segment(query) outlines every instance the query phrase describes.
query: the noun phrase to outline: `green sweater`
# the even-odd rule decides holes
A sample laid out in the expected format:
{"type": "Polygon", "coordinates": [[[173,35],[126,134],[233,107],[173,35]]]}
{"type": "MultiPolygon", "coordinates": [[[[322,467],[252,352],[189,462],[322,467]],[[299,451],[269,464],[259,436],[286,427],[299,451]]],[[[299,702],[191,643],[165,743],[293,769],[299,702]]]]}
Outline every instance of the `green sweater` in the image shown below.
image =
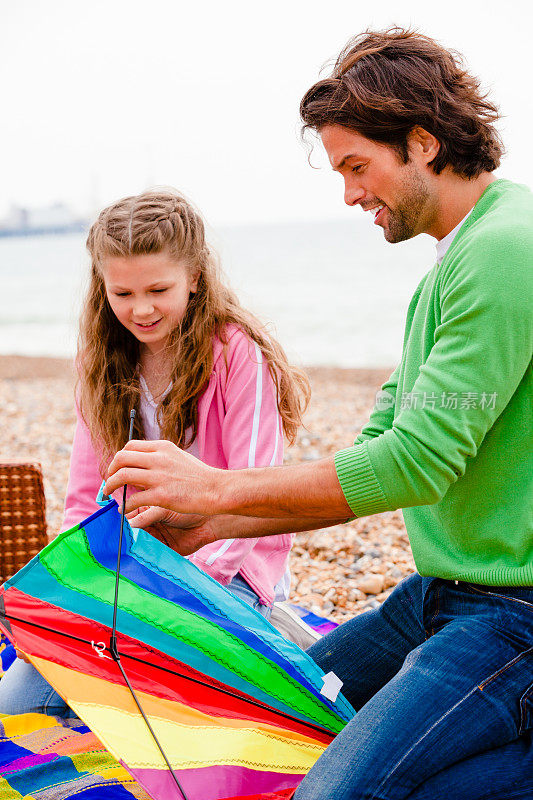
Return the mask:
{"type": "Polygon", "coordinates": [[[436,264],[419,285],[409,305],[401,363],[381,389],[385,392],[353,446],[335,455],[336,472],[348,503],[357,517],[402,508],[404,517],[419,574],[491,585],[533,585],[533,197],[529,188],[498,179],[487,188],[460,229],[440,265],[436,264]]]}

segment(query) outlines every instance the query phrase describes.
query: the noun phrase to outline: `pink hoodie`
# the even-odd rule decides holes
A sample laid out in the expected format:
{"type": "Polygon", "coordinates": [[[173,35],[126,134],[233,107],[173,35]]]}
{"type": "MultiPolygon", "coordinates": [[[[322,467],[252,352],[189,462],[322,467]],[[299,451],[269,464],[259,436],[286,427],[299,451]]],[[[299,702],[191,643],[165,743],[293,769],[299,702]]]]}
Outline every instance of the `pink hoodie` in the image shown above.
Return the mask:
{"type": "MultiPolygon", "coordinates": [[[[213,341],[214,361],[213,370],[208,384],[198,403],[198,433],[196,441],[200,459],[211,466],[227,469],[280,465],[283,459],[283,439],[280,418],[277,407],[275,386],[260,348],[237,326],[228,326],[229,341],[224,351],[222,342],[217,338],[213,341]]],[[[189,559],[222,584],[227,585],[239,571],[265,604],[273,604],[276,586],[284,578],[294,534],[284,534],[262,538],[225,540],[203,547],[189,559]]],[[[71,456],[70,473],[65,502],[63,530],[69,529],[97,509],[96,498],[102,479],[98,466],[98,459],[87,427],[79,412],[71,456]]]]}

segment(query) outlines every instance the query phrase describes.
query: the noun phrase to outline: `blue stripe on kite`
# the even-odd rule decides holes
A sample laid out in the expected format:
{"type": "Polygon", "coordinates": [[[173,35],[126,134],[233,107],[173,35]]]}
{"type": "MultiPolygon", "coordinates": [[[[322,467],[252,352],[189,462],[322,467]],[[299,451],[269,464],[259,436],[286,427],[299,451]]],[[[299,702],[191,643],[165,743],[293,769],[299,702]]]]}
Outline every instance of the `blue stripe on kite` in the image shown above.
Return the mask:
{"type": "MultiPolygon", "coordinates": [[[[244,635],[252,633],[255,641],[263,641],[263,647],[267,647],[274,656],[270,659],[285,668],[288,674],[296,670],[296,680],[310,690],[321,702],[341,719],[349,722],[356,712],[343,696],[339,695],[335,703],[321,695],[324,673],[316,663],[294,643],[282,637],[267,619],[257,612],[248,604],[227,590],[221,592],[221,585],[216,580],[145,532],[141,530],[131,548],[133,557],[148,560],[164,573],[182,576],[187,585],[198,586],[205,600],[215,606],[221,616],[216,616],[217,623],[245,641],[244,635]],[[242,636],[239,629],[234,629],[235,623],[245,629],[242,636]]],[[[252,644],[255,649],[260,650],[252,644]]]]}
{"type": "Polygon", "coordinates": [[[223,619],[234,621],[245,628],[255,630],[255,636],[260,636],[270,648],[293,667],[297,668],[318,691],[321,702],[346,721],[350,721],[356,712],[343,696],[339,695],[335,704],[320,695],[324,674],[318,665],[294,643],[282,637],[267,619],[257,612],[248,604],[228,591],[221,592],[221,584],[205,573],[189,561],[167,547],[146,532],[141,529],[135,537],[128,525],[130,546],[133,557],[147,560],[163,573],[182,576],[190,584],[199,586],[206,601],[218,607],[223,619]]]}
{"type": "MultiPolygon", "coordinates": [[[[313,676],[321,681],[318,689],[304,673],[298,671],[288,659],[271,647],[249,628],[264,626],[265,619],[247,604],[230,594],[228,601],[231,607],[225,614],[221,606],[225,599],[221,586],[194,565],[145,532],[140,530],[132,547],[133,556],[126,550],[121,557],[121,574],[146,591],[170,601],[210,621],[238,638],[252,649],[279,666],[299,684],[303,686],[324,705],[335,712],[335,705],[320,694],[322,672],[313,676]],[[199,586],[204,598],[211,592],[210,582],[215,584],[216,597],[210,598],[212,605],[208,607],[195,592],[191,585],[199,586]],[[163,559],[174,562],[166,565],[171,568],[166,570],[162,563],[163,559]]],[[[116,569],[116,547],[110,534],[110,527],[118,531],[120,518],[116,507],[108,509],[109,513],[107,517],[100,516],[83,525],[93,557],[105,568],[112,571],[116,569]]],[[[300,666],[308,667],[309,657],[302,658],[302,650],[291,644],[292,661],[301,661],[300,666]]],[[[125,528],[129,535],[131,547],[132,532],[125,528]]]]}
{"type": "MultiPolygon", "coordinates": [[[[313,719],[296,711],[290,706],[286,705],[254,685],[247,682],[195,648],[191,647],[174,636],[168,634],[119,608],[117,617],[118,629],[125,634],[167,654],[189,665],[205,675],[209,675],[224,685],[234,688],[271,707],[292,715],[305,722],[316,723],[313,719]]],[[[28,595],[60,607],[77,615],[110,627],[112,623],[112,606],[82,593],[69,588],[55,579],[38,560],[33,566],[31,574],[17,575],[16,588],[28,595]]],[[[76,578],[73,564],[73,584],[76,578]]]]}

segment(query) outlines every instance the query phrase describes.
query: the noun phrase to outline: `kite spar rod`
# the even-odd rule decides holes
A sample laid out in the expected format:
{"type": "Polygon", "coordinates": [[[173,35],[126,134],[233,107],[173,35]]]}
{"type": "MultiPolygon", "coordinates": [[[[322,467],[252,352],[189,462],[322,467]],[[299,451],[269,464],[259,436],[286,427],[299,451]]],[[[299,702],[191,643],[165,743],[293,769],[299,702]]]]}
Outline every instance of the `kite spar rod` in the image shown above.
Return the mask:
{"type": "MultiPolygon", "coordinates": [[[[123,532],[125,517],[125,510],[127,485],[124,485],[123,492],[117,562],[115,588],[114,597],[112,630],[111,632],[109,650],[120,671],[141,714],[151,735],[157,746],[184,800],[189,800],[179,781],[168,758],[151,725],[128,678],[121,663],[120,656],[117,645],[116,632],[116,627],[118,604],[118,598],[123,532]]],[[[132,439],[133,433],[134,422],[136,414],[135,409],[130,410],[130,421],[128,441],[132,439]]]]}

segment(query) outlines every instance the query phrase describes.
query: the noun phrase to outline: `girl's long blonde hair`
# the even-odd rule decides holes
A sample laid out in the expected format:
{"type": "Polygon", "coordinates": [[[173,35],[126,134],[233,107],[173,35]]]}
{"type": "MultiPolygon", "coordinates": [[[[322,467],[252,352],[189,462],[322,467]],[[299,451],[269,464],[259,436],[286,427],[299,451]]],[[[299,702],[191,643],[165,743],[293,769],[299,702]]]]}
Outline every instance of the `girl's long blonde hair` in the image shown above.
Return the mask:
{"type": "MultiPolygon", "coordinates": [[[[213,339],[216,335],[226,345],[228,324],[236,324],[259,346],[268,364],[277,392],[277,403],[285,434],[290,443],[294,441],[310,396],[309,382],[304,372],[290,365],[281,345],[269,335],[260,321],[241,306],[236,296],[223,282],[216,257],[206,242],[204,224],[200,215],[183,196],[173,191],[155,190],[122,199],[103,210],[89,232],[87,245],[92,261],[89,287],[81,315],[77,357],[78,377],[77,395],[81,413],[100,452],[102,470],[108,461],[127,441],[130,409],[138,407],[140,394],[139,377],[140,349],[138,340],[117,320],[107,299],[102,270],[105,257],[143,255],[163,252],[185,264],[198,279],[197,291],[190,296],[185,316],[167,344],[171,365],[171,389],[158,407],[161,436],[185,448],[196,438],[198,422],[198,399],[206,387],[213,368],[213,339]]],[[[137,414],[134,436],[143,439],[142,421],[137,414]]]]}

